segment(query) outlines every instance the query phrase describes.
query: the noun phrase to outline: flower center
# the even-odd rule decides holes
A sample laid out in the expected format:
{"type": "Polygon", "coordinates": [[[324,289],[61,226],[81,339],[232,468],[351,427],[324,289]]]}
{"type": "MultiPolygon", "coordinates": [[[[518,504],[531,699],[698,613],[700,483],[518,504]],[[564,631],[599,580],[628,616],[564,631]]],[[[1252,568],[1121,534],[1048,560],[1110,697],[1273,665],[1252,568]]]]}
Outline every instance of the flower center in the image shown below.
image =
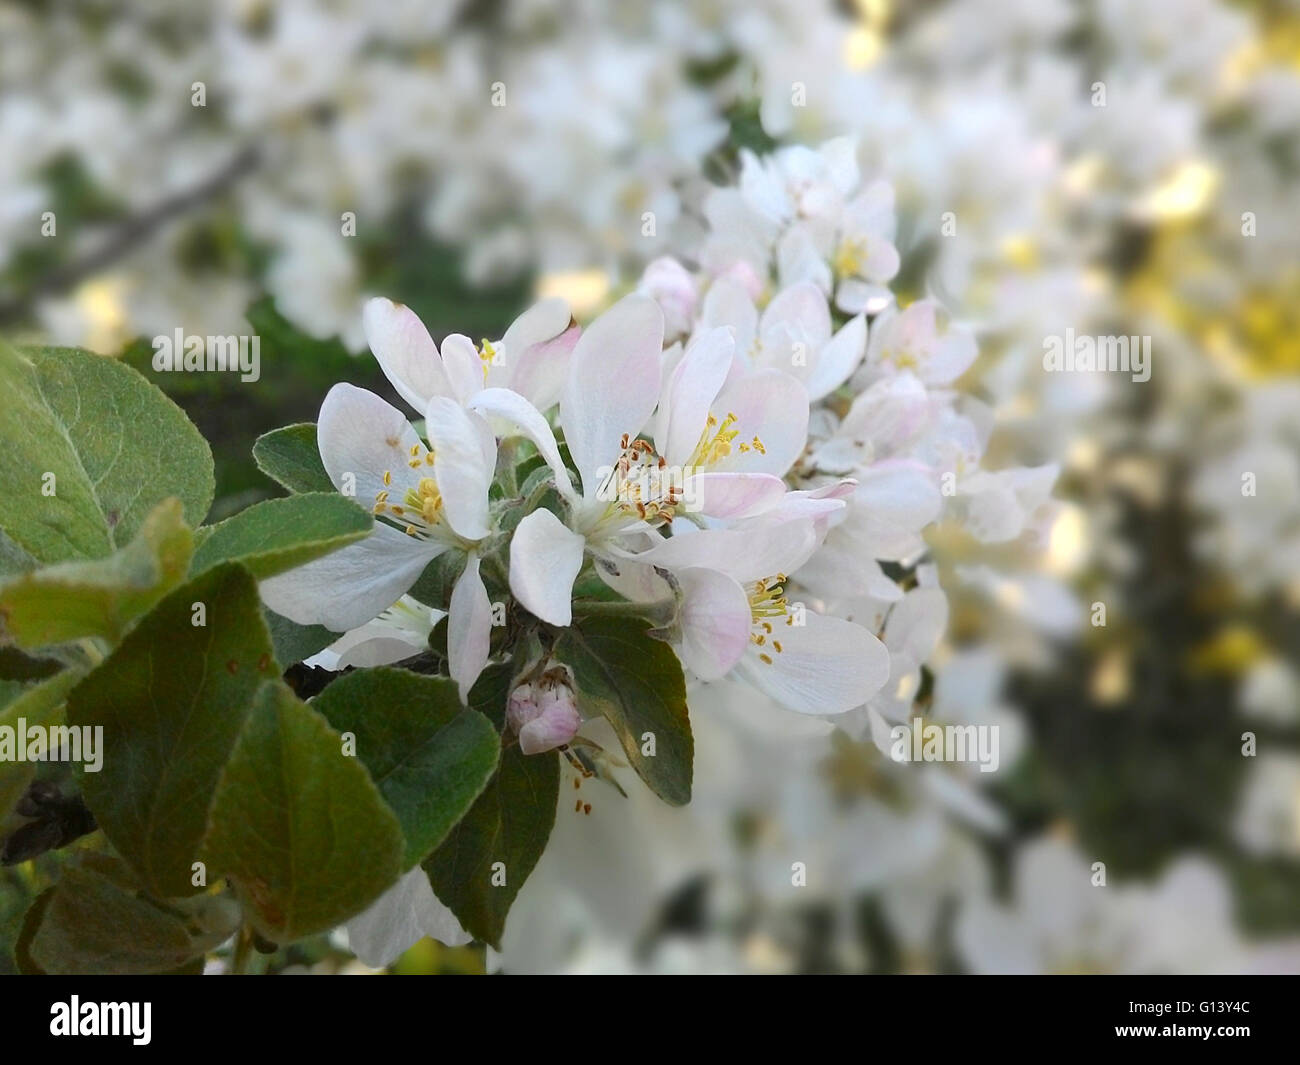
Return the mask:
{"type": "MultiPolygon", "coordinates": [[[[384,488],[376,494],[372,511],[375,516],[387,519],[410,535],[425,538],[441,522],[442,500],[436,481],[433,477],[421,477],[415,488],[407,489],[400,503],[390,502],[390,487],[392,483],[392,472],[386,470],[383,475],[384,488]]],[[[408,466],[413,469],[434,465],[433,451],[412,444],[408,466]]]]}
{"type": "Polygon", "coordinates": [[[749,442],[742,441],[735,443],[740,431],[736,428],[737,416],[730,412],[720,421],[712,414],[708,415],[706,427],[688,462],[690,467],[710,467],[731,454],[733,446],[741,453],[755,451],[766,455],[766,447],[756,434],[749,442]]]}
{"type": "Polygon", "coordinates": [[[478,353],[480,359],[484,382],[487,382],[490,367],[498,362],[499,354],[499,349],[490,342],[487,338],[483,338],[478,353]]]}
{"type": "Polygon", "coordinates": [[[652,445],[643,439],[631,440],[627,433],[621,437],[621,451],[618,459],[598,491],[598,498],[608,501],[607,514],[635,514],[642,520],[671,522],[681,498],[682,485],[675,481],[665,459],[656,454],[652,445]]]}
{"type": "Polygon", "coordinates": [[[789,612],[789,603],[785,593],[786,575],[778,574],[755,582],[748,596],[752,617],[751,642],[760,649],[757,657],[768,666],[773,664],[773,654],[783,653],[783,647],[777,635],[777,625],[794,626],[794,619],[789,612]]]}
{"type": "Polygon", "coordinates": [[[841,241],[832,261],[832,266],[837,276],[842,277],[854,277],[860,274],[867,255],[866,240],[847,238],[841,241]]]}

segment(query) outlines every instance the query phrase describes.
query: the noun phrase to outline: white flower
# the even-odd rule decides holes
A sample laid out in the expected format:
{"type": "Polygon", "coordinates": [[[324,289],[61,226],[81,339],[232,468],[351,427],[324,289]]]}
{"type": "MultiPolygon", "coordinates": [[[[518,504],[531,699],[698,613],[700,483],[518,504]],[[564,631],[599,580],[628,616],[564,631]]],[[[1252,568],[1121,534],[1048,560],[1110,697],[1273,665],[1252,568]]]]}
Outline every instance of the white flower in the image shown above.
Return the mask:
{"type": "Polygon", "coordinates": [[[715,281],[705,298],[697,331],[728,325],[734,332],[738,364],[754,370],[775,368],[800,380],[812,401],[819,400],[844,383],[861,363],[866,349],[867,327],[864,315],[857,315],[835,332],[825,293],[811,281],[800,281],[776,294],[760,316],[750,296],[738,282],[724,278],[715,281]]]}
{"type": "Polygon", "coordinates": [[[842,713],[866,703],[890,677],[889,656],[884,646],[865,628],[839,618],[821,615],[787,596],[788,576],[814,551],[825,531],[818,522],[844,506],[840,499],[791,492],[785,506],[734,527],[676,535],[620,562],[618,576],[606,579],[631,599],[654,598],[654,567],[671,571],[680,591],[678,651],[685,665],[703,680],[715,680],[733,672],[792,711],[818,715],[842,713]]]}
{"type": "Polygon", "coordinates": [[[317,429],[321,460],[335,487],[353,489],[357,499],[371,505],[377,521],[368,537],[322,558],[262,582],[260,593],[270,608],[300,624],[319,624],[342,633],[359,627],[387,610],[413,585],[427,564],[448,550],[466,551],[465,566],[452,591],[448,623],[449,665],[463,699],[487,661],[492,609],[479,572],[478,543],[491,533],[487,493],[495,467],[496,445],[487,424],[444,396],[430,399],[426,426],[433,448],[427,447],[401,413],[377,395],[345,383],[333,387],[323,403],[317,429]]]}
{"type": "Polygon", "coordinates": [[[475,396],[485,389],[511,389],[541,411],[557,402],[567,369],[567,360],[580,332],[572,320],[567,302],[557,298],[542,300],[516,319],[499,342],[484,341],[480,347],[461,334],[448,334],[440,349],[410,307],[382,298],[368,300],[363,315],[366,338],[383,371],[398,392],[416,411],[422,411],[434,396],[447,396],[468,407],[475,396]]]}
{"type": "Polygon", "coordinates": [[[910,369],[926,386],[946,385],[956,380],[974,361],[978,352],[974,338],[965,330],[945,324],[941,327],[938,304],[931,300],[919,300],[901,311],[892,309],[880,315],[873,323],[867,354],[867,367],[894,372],[910,369]]]}

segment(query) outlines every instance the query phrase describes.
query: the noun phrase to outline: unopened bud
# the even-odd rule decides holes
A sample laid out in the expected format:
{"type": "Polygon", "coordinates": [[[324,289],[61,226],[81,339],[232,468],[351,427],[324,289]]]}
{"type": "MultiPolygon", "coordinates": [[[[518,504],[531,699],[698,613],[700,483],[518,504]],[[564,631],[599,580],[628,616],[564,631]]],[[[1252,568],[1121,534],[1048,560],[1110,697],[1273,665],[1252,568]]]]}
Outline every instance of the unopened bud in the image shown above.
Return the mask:
{"type": "Polygon", "coordinates": [[[549,671],[536,680],[518,685],[510,694],[507,709],[507,723],[518,734],[520,749],[526,755],[538,754],[568,744],[581,728],[582,718],[576,706],[567,671],[561,667],[549,671]]]}

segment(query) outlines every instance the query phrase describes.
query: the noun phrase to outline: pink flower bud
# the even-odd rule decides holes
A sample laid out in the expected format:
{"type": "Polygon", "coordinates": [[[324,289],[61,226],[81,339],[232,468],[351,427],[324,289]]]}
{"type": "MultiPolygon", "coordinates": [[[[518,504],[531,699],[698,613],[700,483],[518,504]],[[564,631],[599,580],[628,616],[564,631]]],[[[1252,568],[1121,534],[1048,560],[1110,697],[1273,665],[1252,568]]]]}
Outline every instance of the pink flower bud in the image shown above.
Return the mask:
{"type": "Polygon", "coordinates": [[[661,257],[648,264],[640,281],[639,290],[657,301],[664,312],[667,336],[674,337],[689,332],[696,308],[697,298],[697,287],[694,279],[681,263],[670,257],[661,257]]]}
{"type": "Polygon", "coordinates": [[[567,671],[560,668],[549,671],[536,681],[520,684],[510,694],[507,709],[507,722],[510,728],[518,734],[520,749],[526,755],[538,754],[568,744],[582,727],[582,718],[575,704],[573,691],[569,683],[567,671]]]}

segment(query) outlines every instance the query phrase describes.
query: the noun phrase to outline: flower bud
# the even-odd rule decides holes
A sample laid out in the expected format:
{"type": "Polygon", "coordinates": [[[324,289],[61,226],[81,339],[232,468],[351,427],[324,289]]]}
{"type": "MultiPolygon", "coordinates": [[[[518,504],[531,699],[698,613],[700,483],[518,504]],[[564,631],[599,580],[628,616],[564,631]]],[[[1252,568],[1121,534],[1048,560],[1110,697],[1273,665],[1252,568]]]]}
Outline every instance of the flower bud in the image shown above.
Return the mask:
{"type": "Polygon", "coordinates": [[[576,706],[567,671],[561,667],[549,671],[536,680],[518,685],[510,694],[506,714],[509,727],[518,734],[520,749],[526,755],[541,753],[568,744],[581,728],[582,718],[576,706]]]}
{"type": "Polygon", "coordinates": [[[658,302],[665,316],[665,333],[668,338],[683,336],[689,332],[694,317],[697,300],[697,290],[695,281],[687,270],[675,258],[662,257],[647,264],[638,289],[658,302]]]}

